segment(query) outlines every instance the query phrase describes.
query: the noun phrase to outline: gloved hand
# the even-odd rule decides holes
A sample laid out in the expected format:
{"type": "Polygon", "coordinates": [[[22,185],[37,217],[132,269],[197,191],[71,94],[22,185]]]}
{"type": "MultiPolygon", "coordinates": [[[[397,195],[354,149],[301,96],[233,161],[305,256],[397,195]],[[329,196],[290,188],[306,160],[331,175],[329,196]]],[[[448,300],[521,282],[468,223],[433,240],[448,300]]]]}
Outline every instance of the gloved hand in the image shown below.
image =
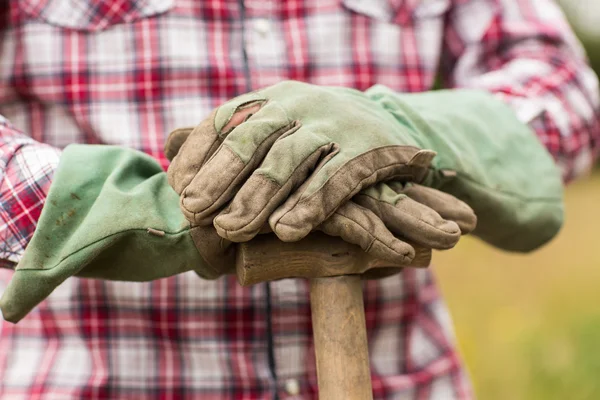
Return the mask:
{"type": "MultiPolygon", "coordinates": [[[[67,278],[73,276],[129,281],[149,281],[193,270],[201,277],[211,279],[234,272],[235,250],[231,243],[218,236],[213,226],[191,226],[180,211],[178,196],[168,184],[166,175],[154,159],[138,151],[111,146],[87,145],[71,145],[64,150],[34,235],[7,288],[0,300],[0,308],[5,320],[17,322],[67,278]]],[[[443,217],[432,211],[413,207],[409,199],[390,191],[373,189],[363,203],[372,202],[381,217],[406,220],[409,225],[419,226],[425,234],[407,239],[434,248],[452,247],[461,232],[453,221],[470,221],[472,213],[466,205],[458,214],[442,213],[443,217]]],[[[391,234],[378,216],[359,205],[360,199],[346,204],[323,224],[323,230],[343,237],[350,232],[360,239],[363,247],[375,256],[392,260],[397,265],[409,265],[414,255],[414,247],[391,234]]],[[[372,277],[383,277],[398,269],[382,268],[372,272],[372,277]]],[[[397,192],[406,191],[403,187],[396,187],[397,192]]]]}
{"type": "MultiPolygon", "coordinates": [[[[233,241],[245,241],[257,234],[268,220],[273,231],[284,241],[299,240],[321,224],[360,191],[377,183],[390,180],[417,183],[442,190],[466,202],[476,212],[479,222],[475,234],[493,245],[508,250],[529,251],[550,240],[562,225],[562,186],[559,172],[552,159],[529,128],[517,120],[512,110],[489,94],[480,91],[458,90],[399,95],[379,85],[364,93],[347,88],[318,86],[295,82],[282,83],[235,98],[220,107],[189,135],[169,169],[169,181],[181,196],[181,206],[187,218],[195,224],[206,224],[214,218],[214,225],[221,236],[233,241]],[[258,109],[252,116],[232,130],[224,129],[236,112],[247,108],[258,109]]],[[[411,228],[402,228],[404,238],[411,228]]]]}
{"type": "Polygon", "coordinates": [[[168,184],[166,174],[154,159],[138,151],[111,146],[89,145],[71,145],[64,150],[34,235],[0,301],[0,308],[6,320],[16,322],[22,318],[66,279],[71,276],[130,281],[149,281],[193,270],[205,278],[215,278],[234,270],[234,249],[225,245],[212,226],[191,228],[180,211],[178,196],[168,184]]]}
{"type": "MultiPolygon", "coordinates": [[[[400,182],[381,182],[336,208],[322,223],[314,228],[333,236],[338,236],[351,243],[359,245],[363,250],[377,258],[387,260],[396,265],[409,265],[415,254],[412,244],[431,249],[447,249],[452,247],[458,242],[460,235],[468,233],[475,227],[476,218],[472,210],[466,204],[447,194],[418,185],[409,185],[405,188],[400,182]]],[[[183,193],[186,186],[203,163],[209,159],[214,160],[213,154],[228,133],[219,134],[212,123],[213,119],[209,118],[197,128],[184,128],[176,130],[169,135],[164,152],[172,162],[168,172],[170,182],[178,193],[182,193],[182,205],[185,200],[183,193]],[[178,157],[180,151],[190,157],[178,157]]],[[[183,205],[184,212],[193,225],[212,226],[211,214],[201,217],[188,212],[183,205]]],[[[253,106],[251,105],[230,117],[224,131],[240,124],[253,106]]],[[[415,156],[407,168],[424,169],[429,163],[429,153],[425,157],[415,156]]],[[[271,231],[264,218],[259,220],[264,224],[256,228],[256,232],[265,233],[271,231]]],[[[206,187],[203,197],[213,199],[212,187],[206,187]]],[[[225,171],[230,167],[231,163],[224,163],[217,173],[225,171]]],[[[256,201],[263,200],[258,192],[256,201]]],[[[215,182],[220,182],[220,178],[215,178],[215,182]]]]}

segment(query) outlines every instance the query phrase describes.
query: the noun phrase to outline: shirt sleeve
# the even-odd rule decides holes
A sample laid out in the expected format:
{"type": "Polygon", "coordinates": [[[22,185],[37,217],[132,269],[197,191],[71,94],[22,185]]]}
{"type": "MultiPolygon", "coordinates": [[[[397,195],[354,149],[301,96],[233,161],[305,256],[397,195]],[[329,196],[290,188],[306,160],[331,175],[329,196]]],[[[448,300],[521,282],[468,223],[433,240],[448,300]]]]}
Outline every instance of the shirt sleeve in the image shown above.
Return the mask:
{"type": "Polygon", "coordinates": [[[20,260],[29,241],[33,234],[50,186],[52,177],[58,165],[60,150],[51,146],[37,142],[17,130],[4,118],[0,115],[0,267],[11,268],[20,260]]]}
{"type": "Polygon", "coordinates": [[[600,145],[600,119],[598,85],[597,77],[588,65],[583,49],[570,28],[562,12],[552,0],[453,0],[455,4],[448,16],[444,37],[444,51],[442,57],[442,78],[447,86],[484,89],[496,94],[513,108],[519,119],[531,127],[554,158],[562,171],[564,180],[568,181],[590,170],[599,153],[600,145]]]}

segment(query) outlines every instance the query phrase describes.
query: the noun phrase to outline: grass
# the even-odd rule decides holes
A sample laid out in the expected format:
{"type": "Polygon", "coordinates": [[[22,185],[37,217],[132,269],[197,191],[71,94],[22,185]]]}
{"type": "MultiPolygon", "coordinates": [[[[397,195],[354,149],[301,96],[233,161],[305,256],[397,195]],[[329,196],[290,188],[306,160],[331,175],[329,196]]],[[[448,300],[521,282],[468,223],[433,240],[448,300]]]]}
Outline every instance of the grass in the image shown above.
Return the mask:
{"type": "Polygon", "coordinates": [[[543,249],[528,255],[517,255],[500,252],[472,238],[466,238],[453,250],[434,254],[434,262],[437,276],[452,313],[461,350],[470,372],[478,397],[483,400],[557,399],[582,400],[600,399],[600,258],[600,172],[571,186],[567,190],[566,223],[558,237],[543,249]]]}

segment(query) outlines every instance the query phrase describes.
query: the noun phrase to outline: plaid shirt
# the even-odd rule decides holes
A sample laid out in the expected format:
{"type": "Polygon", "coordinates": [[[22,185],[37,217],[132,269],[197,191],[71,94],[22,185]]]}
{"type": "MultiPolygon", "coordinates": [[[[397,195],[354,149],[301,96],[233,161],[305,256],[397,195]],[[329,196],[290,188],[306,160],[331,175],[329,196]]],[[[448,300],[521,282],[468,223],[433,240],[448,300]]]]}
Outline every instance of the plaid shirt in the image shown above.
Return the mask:
{"type": "MultiPolygon", "coordinates": [[[[558,8],[549,0],[71,0],[9,0],[0,4],[0,115],[0,169],[0,266],[11,267],[19,260],[33,232],[63,146],[75,142],[116,144],[140,149],[167,164],[162,151],[166,135],[172,128],[197,124],[214,106],[241,93],[287,79],[365,89],[378,82],[403,93],[430,90],[439,73],[446,86],[482,88],[497,94],[512,106],[519,117],[531,126],[561,166],[566,181],[589,169],[600,145],[597,80],[558,8]]],[[[0,398],[5,399],[311,399],[317,395],[307,283],[302,280],[287,280],[243,289],[231,278],[203,282],[192,273],[147,283],[127,283],[70,278],[18,325],[0,324],[0,398]]],[[[375,399],[470,399],[473,395],[455,348],[449,316],[429,270],[405,270],[401,275],[365,283],[365,301],[375,399]]],[[[10,269],[0,270],[0,290],[10,278],[10,269]]]]}

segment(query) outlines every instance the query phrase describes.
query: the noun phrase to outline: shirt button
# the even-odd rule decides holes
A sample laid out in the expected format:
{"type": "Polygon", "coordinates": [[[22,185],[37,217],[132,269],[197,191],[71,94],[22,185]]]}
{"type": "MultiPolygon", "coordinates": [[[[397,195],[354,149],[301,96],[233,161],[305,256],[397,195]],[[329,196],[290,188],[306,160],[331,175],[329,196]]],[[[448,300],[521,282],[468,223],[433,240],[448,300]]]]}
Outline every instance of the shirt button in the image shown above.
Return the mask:
{"type": "Polygon", "coordinates": [[[290,379],[285,382],[285,389],[288,394],[292,396],[297,396],[300,392],[300,386],[298,380],[294,379],[290,379]]]}
{"type": "Polygon", "coordinates": [[[270,32],[271,28],[271,24],[269,20],[265,19],[256,19],[254,23],[254,30],[262,36],[264,36],[270,32]]]}

